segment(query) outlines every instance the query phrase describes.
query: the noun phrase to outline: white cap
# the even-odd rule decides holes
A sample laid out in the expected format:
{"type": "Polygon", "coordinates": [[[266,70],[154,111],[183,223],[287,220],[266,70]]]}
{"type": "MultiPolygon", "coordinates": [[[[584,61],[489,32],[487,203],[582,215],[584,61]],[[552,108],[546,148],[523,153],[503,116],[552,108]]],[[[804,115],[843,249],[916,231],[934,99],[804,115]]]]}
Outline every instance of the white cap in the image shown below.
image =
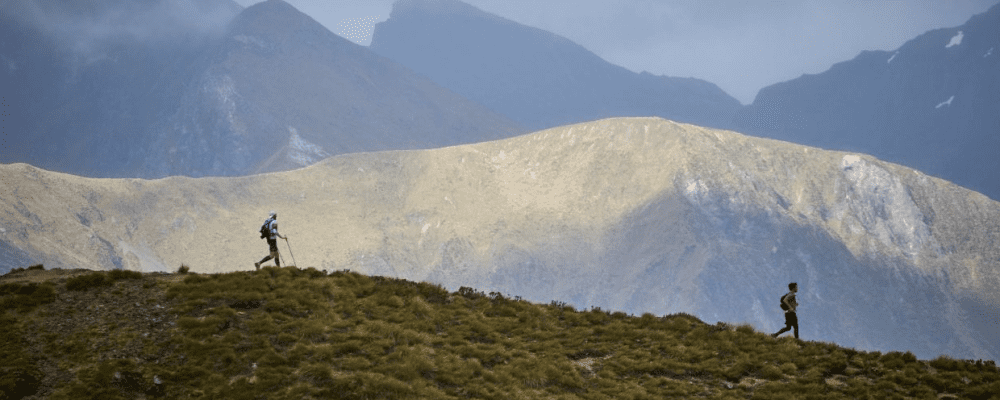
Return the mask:
{"type": "Polygon", "coordinates": [[[273,217],[275,217],[277,215],[276,211],[271,210],[273,211],[270,212],[270,216],[273,217]]]}

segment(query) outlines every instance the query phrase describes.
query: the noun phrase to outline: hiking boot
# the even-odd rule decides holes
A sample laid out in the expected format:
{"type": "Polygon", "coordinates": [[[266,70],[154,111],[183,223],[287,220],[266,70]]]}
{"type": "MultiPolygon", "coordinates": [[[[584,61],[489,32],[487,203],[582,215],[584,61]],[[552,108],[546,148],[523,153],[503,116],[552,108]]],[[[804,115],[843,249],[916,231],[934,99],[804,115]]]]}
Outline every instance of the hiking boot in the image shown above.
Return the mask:
{"type": "Polygon", "coordinates": [[[259,271],[260,267],[260,263],[258,262],[257,262],[254,264],[257,271],[259,271]]]}

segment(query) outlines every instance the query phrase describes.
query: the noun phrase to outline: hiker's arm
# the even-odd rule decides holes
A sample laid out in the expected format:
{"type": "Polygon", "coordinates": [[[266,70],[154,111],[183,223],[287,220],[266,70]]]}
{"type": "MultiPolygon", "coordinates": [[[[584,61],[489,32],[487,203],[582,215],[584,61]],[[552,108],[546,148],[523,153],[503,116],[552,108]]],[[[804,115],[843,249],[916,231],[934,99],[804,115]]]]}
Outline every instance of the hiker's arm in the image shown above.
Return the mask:
{"type": "Polygon", "coordinates": [[[277,221],[276,221],[272,223],[272,234],[277,237],[283,239],[287,239],[287,237],[280,234],[278,230],[278,225],[277,221]]]}

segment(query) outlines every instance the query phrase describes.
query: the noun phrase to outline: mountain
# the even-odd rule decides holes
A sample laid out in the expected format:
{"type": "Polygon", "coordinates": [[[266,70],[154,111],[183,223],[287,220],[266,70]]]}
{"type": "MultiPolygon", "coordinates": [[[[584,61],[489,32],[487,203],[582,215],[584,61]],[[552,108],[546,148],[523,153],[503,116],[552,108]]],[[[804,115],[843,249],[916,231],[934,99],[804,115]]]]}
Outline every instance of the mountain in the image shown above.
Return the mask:
{"type": "Polygon", "coordinates": [[[234,178],[90,179],[41,170],[24,164],[0,166],[0,249],[3,270],[42,262],[46,267],[172,271],[184,264],[198,272],[248,271],[268,250],[256,231],[270,210],[278,211],[281,231],[291,238],[280,246],[286,261],[318,269],[354,271],[511,294],[536,302],[564,301],[577,307],[659,314],[687,312],[709,321],[748,322],[763,331],[776,331],[784,322],[777,302],[789,282],[798,282],[802,337],[865,349],[910,351],[926,359],[945,353],[956,357],[997,359],[1000,331],[995,318],[1000,300],[1000,203],[945,181],[864,155],[829,151],[651,118],[605,120],[552,129],[505,140],[431,150],[340,155],[299,170],[234,178]]]}
{"type": "MultiPolygon", "coordinates": [[[[5,28],[13,39],[5,42],[4,58],[14,60],[6,83],[17,95],[8,100],[19,111],[31,110],[18,126],[21,136],[7,130],[14,143],[0,154],[0,160],[28,162],[45,168],[98,177],[230,176],[298,168],[329,156],[349,152],[428,148],[503,138],[524,132],[515,123],[439,86],[405,68],[337,36],[281,0],[269,0],[244,9],[227,0],[216,6],[230,12],[204,13],[207,1],[183,0],[146,0],[133,7],[63,2],[53,11],[26,0],[5,7],[15,11],[4,15],[18,23],[5,28]],[[193,20],[216,14],[202,29],[176,27],[166,35],[136,27],[86,41],[85,46],[60,36],[64,33],[42,22],[61,21],[52,14],[80,23],[68,9],[82,8],[104,19],[123,13],[126,21],[139,20],[142,26],[193,20]],[[42,55],[31,55],[32,38],[54,38],[41,42],[42,55]],[[162,8],[183,10],[167,14],[162,8]],[[193,11],[179,5],[198,6],[193,11]]],[[[96,22],[82,32],[111,29],[96,22]]]]}
{"type": "Polygon", "coordinates": [[[490,14],[457,0],[400,0],[395,3],[389,19],[376,25],[370,48],[375,51],[433,79],[437,83],[504,115],[533,130],[611,117],[632,116],[657,116],[710,127],[728,127],[732,116],[740,106],[739,102],[711,83],[697,79],[656,76],[645,72],[638,74],[607,62],[591,52],[565,38],[490,14]]]}
{"type": "Polygon", "coordinates": [[[750,134],[827,148],[863,152],[894,162],[910,166],[985,194],[994,199],[1000,199],[1000,162],[996,150],[1000,144],[1000,61],[1000,4],[973,18],[963,25],[955,28],[933,30],[917,37],[894,51],[865,51],[852,60],[833,65],[830,70],[816,75],[808,75],[762,89],[752,104],[739,111],[735,119],[736,130],[750,134]]]}
{"type": "Polygon", "coordinates": [[[849,399],[886,397],[988,399],[1000,391],[1000,371],[992,360],[958,360],[944,356],[920,361],[910,352],[868,352],[813,340],[775,339],[748,326],[723,323],[710,325],[688,314],[634,316],[597,309],[579,311],[555,301],[546,305],[465,288],[450,292],[436,285],[342,271],[289,268],[219,274],[143,274],[132,271],[45,270],[39,265],[0,276],[0,398],[104,399],[187,398],[486,399],[614,398],[800,398],[849,399]]]}
{"type": "Polygon", "coordinates": [[[2,132],[7,145],[0,150],[2,162],[27,162],[48,168],[96,176],[151,175],[138,170],[148,154],[138,146],[149,141],[151,125],[178,105],[184,80],[195,74],[194,62],[223,36],[224,26],[243,8],[229,0],[141,0],[137,1],[59,0],[47,2],[16,0],[0,4],[0,55],[7,67],[0,78],[12,119],[2,132]]]}

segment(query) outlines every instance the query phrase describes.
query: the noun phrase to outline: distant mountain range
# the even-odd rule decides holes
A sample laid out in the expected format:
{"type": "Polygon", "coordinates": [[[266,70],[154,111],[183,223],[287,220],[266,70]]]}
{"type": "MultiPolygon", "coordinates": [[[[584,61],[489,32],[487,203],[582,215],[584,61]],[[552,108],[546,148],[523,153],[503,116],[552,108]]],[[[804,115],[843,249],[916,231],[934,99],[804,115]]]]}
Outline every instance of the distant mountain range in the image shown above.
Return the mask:
{"type": "Polygon", "coordinates": [[[0,52],[7,67],[0,80],[12,121],[5,125],[0,162],[28,162],[46,168],[99,177],[138,177],[240,175],[302,167],[334,154],[392,149],[430,148],[502,138],[525,132],[517,124],[335,34],[281,0],[269,0],[245,9],[228,0],[180,1],[58,1],[47,3],[20,0],[4,3],[0,33],[4,38],[0,52]],[[184,25],[168,30],[181,22],[200,21],[210,14],[215,28],[196,29],[184,25]],[[82,39],[106,29],[111,33],[82,39]]]}
{"type": "Polygon", "coordinates": [[[819,75],[809,75],[762,89],[753,104],[744,107],[711,83],[698,80],[636,74],[611,64],[565,38],[492,15],[457,0],[398,0],[389,19],[377,25],[370,48],[432,78],[435,82],[504,114],[532,130],[612,116],[657,116],[704,126],[731,129],[759,136],[833,149],[863,152],[925,171],[1000,199],[1000,72],[1000,5],[972,18],[964,26],[927,32],[893,52],[868,51],[819,75]]]}
{"type": "Polygon", "coordinates": [[[611,117],[628,116],[656,116],[709,127],[728,127],[740,103],[713,84],[699,79],[658,76],[647,73],[635,73],[606,61],[581,46],[555,34],[516,23],[481,10],[458,0],[400,0],[395,3],[389,19],[376,25],[370,48],[375,51],[429,77],[439,84],[504,115],[533,130],[611,117]]]}
{"type": "Polygon", "coordinates": [[[173,271],[185,263],[196,273],[247,270],[268,251],[256,230],[273,208],[299,266],[390,276],[505,293],[538,302],[565,301],[579,308],[597,307],[639,314],[689,312],[707,321],[750,322],[763,331],[776,331],[783,323],[778,301],[790,281],[799,283],[801,337],[865,349],[911,351],[924,359],[947,353],[953,357],[995,359],[1000,355],[1000,330],[995,317],[1000,309],[1000,204],[974,192],[908,168],[859,154],[835,152],[655,119],[609,119],[562,127],[504,140],[430,150],[341,155],[295,171],[232,178],[88,179],[41,170],[24,164],[0,166],[0,272],[41,262],[47,267],[173,271]]]}
{"type": "Polygon", "coordinates": [[[983,193],[995,199],[1000,199],[1000,4],[959,27],[933,30],[915,38],[894,51],[867,51],[852,60],[836,64],[828,71],[773,85],[761,90],[753,103],[740,111],[735,119],[735,129],[750,134],[827,148],[862,152],[912,167],[983,193]]]}
{"type": "Polygon", "coordinates": [[[1000,199],[1000,162],[996,156],[1000,134],[1000,5],[971,19],[964,26],[927,32],[893,52],[869,51],[828,71],[763,88],[752,105],[743,106],[714,85],[701,80],[637,74],[611,64],[565,38],[492,15],[457,0],[399,0],[388,20],[377,25],[370,50],[341,39],[281,0],[268,0],[245,10],[230,0],[52,1],[17,0],[0,4],[0,54],[4,117],[0,163],[25,162],[49,169],[96,177],[226,176],[293,169],[342,153],[439,147],[508,137],[531,130],[616,116],[654,116],[826,148],[862,152],[912,167],[1000,199]],[[107,30],[109,14],[124,28],[107,30]]]}

